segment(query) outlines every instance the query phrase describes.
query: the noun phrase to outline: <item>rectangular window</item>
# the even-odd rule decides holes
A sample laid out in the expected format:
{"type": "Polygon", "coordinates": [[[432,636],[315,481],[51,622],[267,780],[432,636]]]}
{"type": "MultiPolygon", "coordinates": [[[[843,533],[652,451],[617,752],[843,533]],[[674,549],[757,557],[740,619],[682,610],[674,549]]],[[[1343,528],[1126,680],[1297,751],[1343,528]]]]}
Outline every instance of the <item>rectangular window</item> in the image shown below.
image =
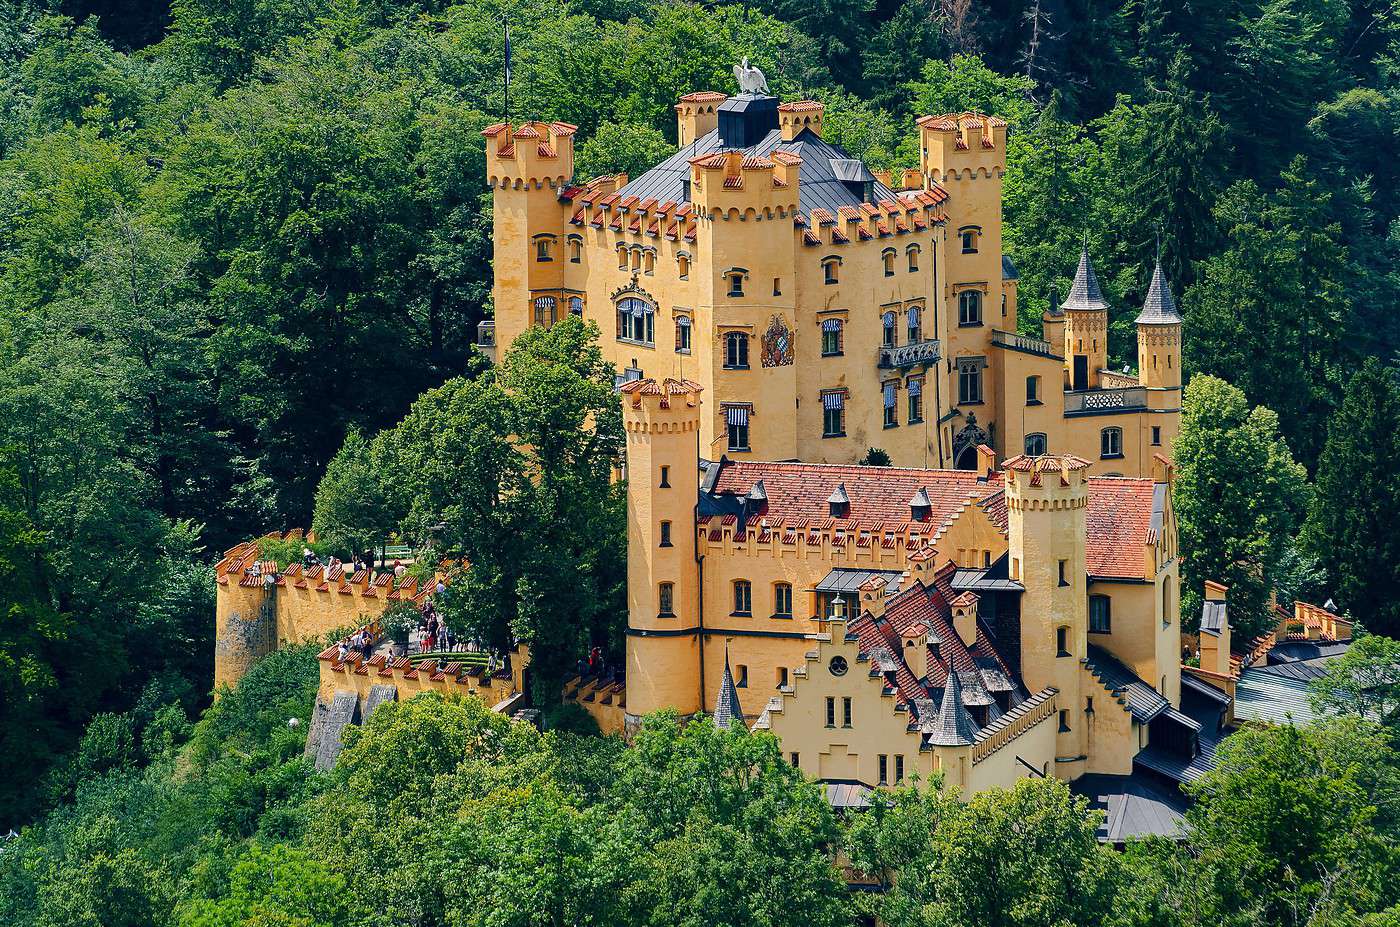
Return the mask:
{"type": "Polygon", "coordinates": [[[916,247],[912,247],[907,251],[908,267],[908,271],[912,273],[918,272],[919,268],[918,256],[919,252],[916,247]]]}
{"type": "Polygon", "coordinates": [[[671,521],[662,521],[660,524],[660,538],[659,547],[673,547],[671,539],[671,521]]]}
{"type": "Polygon", "coordinates": [[[977,326],[982,324],[982,292],[975,290],[966,290],[959,294],[959,325],[964,326],[977,326]]]}
{"type": "Polygon", "coordinates": [[[909,308],[906,312],[906,320],[908,343],[913,344],[919,343],[922,339],[921,322],[921,315],[919,307],[915,306],[909,308]]]}
{"type": "Polygon", "coordinates": [[[743,664],[737,664],[735,668],[736,670],[736,678],[735,685],[739,688],[747,688],[748,682],[748,666],[743,664]]]}
{"type": "Polygon", "coordinates": [[[1027,456],[1040,456],[1047,453],[1048,444],[1046,435],[1043,433],[1034,433],[1026,435],[1024,443],[1024,451],[1027,456]]]}
{"type": "Polygon", "coordinates": [[[691,333],[692,323],[690,317],[682,316],[676,319],[675,344],[676,353],[688,354],[691,352],[691,333]]]}
{"type": "Polygon", "coordinates": [[[1161,426],[1151,426],[1151,442],[1153,446],[1161,446],[1161,426]]]}
{"type": "Polygon", "coordinates": [[[831,728],[835,728],[835,697],[828,696],[826,699],[826,727],[831,728]]]}
{"type": "Polygon", "coordinates": [[[540,238],[536,240],[536,246],[537,252],[536,257],[538,262],[548,262],[552,260],[551,247],[553,242],[548,238],[540,238]]]}
{"type": "Polygon", "coordinates": [[[664,465],[660,467],[660,479],[659,488],[670,488],[669,479],[669,466],[664,465]]]}
{"type": "Polygon", "coordinates": [[[571,263],[581,263],[582,246],[582,242],[577,240],[571,240],[569,244],[570,257],[569,259],[571,263]]]}
{"type": "Polygon", "coordinates": [[[740,332],[729,332],[724,336],[725,346],[725,358],[724,367],[731,369],[748,369],[749,365],[748,355],[749,339],[747,334],[740,332]]]}
{"type": "Polygon", "coordinates": [[[750,407],[745,405],[732,405],[725,408],[728,444],[728,450],[733,451],[749,451],[749,423],[750,407]]]}
{"type": "Polygon", "coordinates": [[[839,356],[843,353],[842,342],[842,324],[839,320],[829,319],[822,322],[822,329],[821,352],[823,357],[839,356]]]}
{"type": "Polygon", "coordinates": [[[728,296],[733,297],[741,297],[744,295],[743,284],[743,274],[739,273],[731,273],[729,276],[729,285],[728,296]]]}
{"type": "Polygon", "coordinates": [[[733,585],[733,614],[739,616],[746,616],[751,614],[751,583],[746,580],[736,580],[733,585]]]}
{"type": "Polygon", "coordinates": [[[844,391],[834,391],[822,393],[823,416],[823,437],[829,437],[844,436],[844,403],[845,395],[844,391]]]}
{"type": "Polygon", "coordinates": [[[878,785],[886,785],[888,781],[888,756],[884,754],[878,754],[878,785]]]}
{"type": "Polygon", "coordinates": [[[658,607],[659,617],[675,617],[673,600],[674,590],[673,584],[669,582],[664,582],[659,585],[658,596],[658,607]]]}
{"type": "Polygon", "coordinates": [[[961,247],[962,253],[966,254],[977,253],[978,249],[978,233],[976,229],[967,229],[960,232],[961,247]]]}
{"type": "Polygon", "coordinates": [[[792,618],[792,588],[790,584],[784,583],[779,583],[774,586],[774,618],[792,618]]]}
{"type": "Polygon", "coordinates": [[[1111,633],[1111,598],[1106,595],[1094,595],[1089,597],[1089,631],[1095,633],[1111,633]]]}
{"type": "Polygon", "coordinates": [[[1116,458],[1122,456],[1122,429],[1115,427],[1103,429],[1101,433],[1101,458],[1116,458]]]}
{"type": "Polygon", "coordinates": [[[773,280],[773,296],[781,296],[781,278],[775,277],[773,280]]]}
{"type": "Polygon", "coordinates": [[[923,422],[922,385],[922,381],[917,379],[910,379],[907,383],[908,409],[908,423],[913,424],[923,422]]]}
{"type": "Polygon", "coordinates": [[[779,667],[777,670],[777,685],[780,689],[788,686],[789,682],[788,667],[779,667]]]}
{"type": "Polygon", "coordinates": [[[824,283],[828,285],[836,284],[838,281],[837,271],[838,263],[836,260],[828,260],[823,264],[824,272],[824,283]]]}
{"type": "Polygon", "coordinates": [[[887,311],[882,316],[882,347],[894,347],[896,343],[896,314],[892,311],[887,311]]]}
{"type": "Polygon", "coordinates": [[[982,370],[980,364],[974,363],[964,363],[959,365],[959,402],[967,404],[980,403],[982,399],[982,370]]]}
{"type": "Polygon", "coordinates": [[[1068,710],[1063,710],[1063,709],[1058,712],[1059,720],[1059,732],[1069,732],[1070,728],[1068,722],[1068,710]]]}
{"type": "Polygon", "coordinates": [[[852,701],[851,697],[843,697],[843,727],[848,728],[852,727],[852,701]]]}
{"type": "Polygon", "coordinates": [[[1070,585],[1067,572],[1068,568],[1068,561],[1061,558],[1058,562],[1058,586],[1065,587],[1070,585]]]}
{"type": "Polygon", "coordinates": [[[798,752],[792,752],[790,755],[790,761],[792,766],[796,768],[800,767],[800,756],[798,752]]]}
{"type": "Polygon", "coordinates": [[[1028,376],[1026,379],[1026,405],[1036,405],[1040,404],[1039,394],[1040,376],[1028,376]]]}
{"type": "Polygon", "coordinates": [[[904,759],[903,755],[895,755],[895,780],[896,784],[902,782],[904,775],[904,759]]]}
{"type": "Polygon", "coordinates": [[[886,428],[898,425],[896,412],[897,402],[897,383],[893,381],[887,381],[883,386],[883,404],[884,414],[883,423],[886,428]]]}

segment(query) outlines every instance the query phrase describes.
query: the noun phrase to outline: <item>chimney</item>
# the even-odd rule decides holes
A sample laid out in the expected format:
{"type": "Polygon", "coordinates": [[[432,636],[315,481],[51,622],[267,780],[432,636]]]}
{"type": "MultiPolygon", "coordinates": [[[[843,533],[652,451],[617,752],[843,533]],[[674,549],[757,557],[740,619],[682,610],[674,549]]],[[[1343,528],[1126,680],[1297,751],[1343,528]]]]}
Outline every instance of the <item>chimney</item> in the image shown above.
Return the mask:
{"type": "Polygon", "coordinates": [[[977,634],[977,621],[979,597],[971,591],[965,591],[952,600],[950,604],[952,609],[954,627],[963,643],[969,648],[975,645],[977,634]]]}
{"type": "Polygon", "coordinates": [[[692,144],[699,138],[716,128],[718,124],[718,107],[726,98],[724,94],[713,91],[700,91],[682,96],[674,108],[677,114],[678,146],[682,148],[692,144]]]}
{"type": "Polygon", "coordinates": [[[903,649],[904,660],[916,679],[923,680],[928,674],[929,669],[928,658],[928,630],[926,626],[917,622],[901,632],[901,642],[903,649]]]}
{"type": "Polygon", "coordinates": [[[997,472],[997,467],[996,452],[987,445],[983,444],[978,446],[977,450],[979,463],[979,468],[982,474],[982,479],[987,479],[997,472]]]}
{"type": "Polygon", "coordinates": [[[818,101],[803,100],[781,104],[778,108],[779,124],[783,141],[793,141],[804,131],[810,131],[821,137],[824,112],[824,105],[818,101]]]}
{"type": "Polygon", "coordinates": [[[911,168],[907,168],[902,171],[901,188],[907,190],[923,189],[923,175],[919,170],[911,168]]]}
{"type": "Polygon", "coordinates": [[[1200,650],[1200,665],[1203,670],[1223,676],[1230,674],[1231,633],[1226,602],[1227,587],[1208,579],[1205,583],[1205,602],[1202,609],[1199,640],[1200,650]]]}
{"type": "Polygon", "coordinates": [[[875,618],[883,617],[885,610],[887,581],[877,575],[865,581],[859,588],[860,614],[869,614],[875,618]]]}

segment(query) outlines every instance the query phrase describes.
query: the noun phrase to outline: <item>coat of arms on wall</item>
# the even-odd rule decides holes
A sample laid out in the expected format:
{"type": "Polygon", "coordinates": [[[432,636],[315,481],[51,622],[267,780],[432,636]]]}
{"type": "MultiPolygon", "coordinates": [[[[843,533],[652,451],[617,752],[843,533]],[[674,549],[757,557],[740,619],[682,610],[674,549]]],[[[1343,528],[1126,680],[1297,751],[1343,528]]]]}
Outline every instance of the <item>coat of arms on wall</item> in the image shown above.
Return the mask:
{"type": "Polygon", "coordinates": [[[774,315],[762,338],[762,367],[784,366],[793,364],[793,334],[780,314],[774,315]]]}

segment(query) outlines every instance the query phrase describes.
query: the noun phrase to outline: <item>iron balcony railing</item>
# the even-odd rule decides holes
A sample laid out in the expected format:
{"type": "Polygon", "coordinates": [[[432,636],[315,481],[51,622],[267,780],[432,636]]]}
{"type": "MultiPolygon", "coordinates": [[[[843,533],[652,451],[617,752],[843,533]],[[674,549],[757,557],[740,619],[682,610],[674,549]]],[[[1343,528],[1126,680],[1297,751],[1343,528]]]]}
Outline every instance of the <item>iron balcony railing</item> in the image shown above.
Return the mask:
{"type": "Polygon", "coordinates": [[[1147,407],[1147,393],[1143,386],[1115,389],[1098,389],[1064,392],[1064,414],[1091,414],[1124,410],[1143,409],[1147,407]]]}
{"type": "Polygon", "coordinates": [[[937,363],[940,358],[940,340],[930,339],[899,346],[882,346],[879,350],[879,367],[883,369],[903,369],[919,366],[931,366],[937,363]]]}

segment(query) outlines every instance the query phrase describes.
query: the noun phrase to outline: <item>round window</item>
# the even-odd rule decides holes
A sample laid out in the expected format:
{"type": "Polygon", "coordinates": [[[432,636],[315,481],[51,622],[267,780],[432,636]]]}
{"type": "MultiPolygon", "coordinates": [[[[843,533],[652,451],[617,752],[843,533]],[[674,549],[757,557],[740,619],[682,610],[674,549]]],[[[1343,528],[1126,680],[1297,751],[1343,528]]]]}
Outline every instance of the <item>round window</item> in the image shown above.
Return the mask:
{"type": "Polygon", "coordinates": [[[834,656],[829,663],[829,670],[832,675],[837,676],[842,676],[848,671],[848,665],[846,659],[841,656],[834,656]]]}

